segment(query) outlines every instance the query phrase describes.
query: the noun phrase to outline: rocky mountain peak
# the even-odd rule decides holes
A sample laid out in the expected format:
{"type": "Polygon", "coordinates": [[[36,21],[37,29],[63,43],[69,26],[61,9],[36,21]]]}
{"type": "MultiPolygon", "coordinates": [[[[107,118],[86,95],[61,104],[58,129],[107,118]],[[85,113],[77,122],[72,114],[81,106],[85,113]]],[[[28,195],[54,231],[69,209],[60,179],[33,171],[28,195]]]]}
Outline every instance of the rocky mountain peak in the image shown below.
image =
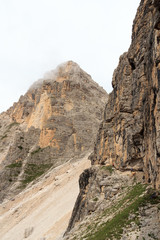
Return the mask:
{"type": "Polygon", "coordinates": [[[20,185],[26,181],[28,169],[33,165],[35,168],[40,165],[44,168],[54,167],[62,163],[91,151],[96,137],[99,124],[102,121],[104,106],[107,100],[107,93],[96,83],[92,80],[91,76],[84,71],[75,62],[69,61],[58,66],[55,70],[45,74],[44,78],[34,83],[30,88],[25,95],[20,97],[19,101],[12,106],[7,112],[0,116],[1,128],[0,127],[1,145],[0,160],[2,161],[1,170],[2,189],[8,192],[8,188],[12,187],[17,180],[20,185]],[[18,164],[18,172],[16,177],[12,177],[13,171],[18,164]],[[5,166],[16,166],[12,169],[5,166]]]}
{"type": "Polygon", "coordinates": [[[81,73],[83,72],[84,74],[84,72],[77,63],[76,63],[72,61],[68,61],[66,62],[65,62],[61,64],[54,70],[49,72],[44,75],[44,79],[51,79],[51,80],[56,78],[57,77],[67,76],[71,75],[76,74],[78,75],[81,71],[81,73]]]}
{"type": "Polygon", "coordinates": [[[34,83],[33,84],[29,89],[29,91],[31,91],[39,88],[43,85],[50,84],[48,83],[52,84],[55,82],[63,83],[63,82],[68,80],[70,81],[74,81],[75,83],[84,84],[88,85],[89,88],[90,84],[97,86],[98,86],[98,84],[92,80],[91,76],[88,74],[83,70],[82,70],[78,64],[72,61],[67,61],[57,66],[56,69],[49,71],[45,73],[42,79],[40,79],[34,83]]]}

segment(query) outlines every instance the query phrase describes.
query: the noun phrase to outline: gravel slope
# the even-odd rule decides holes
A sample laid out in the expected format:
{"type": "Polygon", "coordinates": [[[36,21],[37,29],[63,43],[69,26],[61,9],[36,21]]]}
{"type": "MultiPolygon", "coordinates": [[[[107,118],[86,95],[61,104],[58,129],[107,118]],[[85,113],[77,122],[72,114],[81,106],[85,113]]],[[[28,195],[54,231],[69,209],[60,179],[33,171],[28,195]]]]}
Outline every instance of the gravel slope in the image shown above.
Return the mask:
{"type": "Polygon", "coordinates": [[[81,159],[76,162],[71,161],[56,168],[51,171],[46,175],[35,185],[29,187],[13,199],[9,200],[5,200],[0,207],[0,240],[20,240],[24,239],[31,240],[53,240],[60,239],[64,232],[68,224],[75,201],[79,192],[79,187],[78,182],[79,176],[86,168],[90,167],[90,162],[87,156],[81,159]]]}

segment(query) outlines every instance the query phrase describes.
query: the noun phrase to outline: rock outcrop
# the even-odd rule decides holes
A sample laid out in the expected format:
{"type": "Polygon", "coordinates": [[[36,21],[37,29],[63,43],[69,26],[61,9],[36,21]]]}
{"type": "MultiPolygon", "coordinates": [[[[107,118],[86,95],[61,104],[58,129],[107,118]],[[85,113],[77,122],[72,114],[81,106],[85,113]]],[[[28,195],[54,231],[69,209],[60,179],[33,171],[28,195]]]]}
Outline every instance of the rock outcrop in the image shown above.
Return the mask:
{"type": "MultiPolygon", "coordinates": [[[[128,51],[120,57],[118,68],[114,72],[112,82],[113,90],[110,94],[107,104],[105,108],[104,119],[100,127],[95,146],[94,151],[90,156],[93,167],[85,172],[80,176],[80,193],[77,200],[67,232],[74,227],[72,234],[79,225],[81,221],[85,226],[85,222],[90,213],[93,218],[87,228],[83,231],[79,231],[74,239],[79,239],[79,235],[85,235],[84,239],[118,239],[105,234],[101,232],[100,235],[93,234],[94,230],[94,221],[97,203],[90,205],[90,201],[99,199],[103,188],[104,194],[108,195],[108,191],[104,189],[107,187],[114,191],[114,183],[110,185],[109,178],[105,179],[106,183],[100,181],[103,177],[104,173],[99,174],[99,170],[95,170],[97,165],[101,168],[109,166],[114,168],[124,174],[131,173],[130,178],[125,182],[130,186],[129,179],[134,178],[143,183],[149,183],[156,190],[160,190],[160,1],[152,0],[141,0],[133,25],[132,34],[132,42],[128,51]]],[[[140,231],[141,237],[134,238],[130,237],[120,239],[147,239],[144,233],[140,231]]],[[[157,214],[154,219],[159,219],[158,205],[156,207],[157,214]]],[[[97,231],[100,231],[97,226],[103,224],[103,221],[96,223],[97,231]]],[[[159,220],[155,229],[159,232],[159,220]]],[[[104,205],[99,200],[99,208],[104,205]]],[[[106,228],[110,226],[106,218],[106,228]]],[[[159,240],[160,233],[155,232],[156,235],[159,240]]],[[[97,213],[97,219],[99,219],[101,213],[97,213]]],[[[122,181],[116,180],[121,186],[122,181]]],[[[121,228],[121,234],[125,234],[121,228]]],[[[105,202],[107,208],[108,202],[105,202]]],[[[158,197],[157,203],[160,202],[158,197]]],[[[104,211],[108,212],[109,208],[104,211]]],[[[66,239],[73,239],[69,237],[66,239]]]]}
{"type": "Polygon", "coordinates": [[[0,168],[0,180],[1,200],[12,192],[17,192],[19,188],[24,188],[29,183],[47,171],[51,167],[55,167],[65,162],[74,157],[78,157],[84,155],[88,152],[92,151],[96,137],[99,125],[102,120],[103,113],[105,104],[107,100],[107,93],[92,80],[90,75],[83,71],[76,63],[70,61],[57,67],[57,69],[46,74],[44,78],[33,84],[25,95],[20,97],[19,101],[12,106],[8,111],[0,115],[0,168]]]}
{"type": "Polygon", "coordinates": [[[140,176],[134,176],[131,171],[122,172],[110,166],[104,166],[98,165],[84,171],[80,178],[80,185],[81,189],[75,205],[71,219],[66,233],[64,239],[67,240],[79,240],[83,239],[88,240],[137,240],[145,240],[160,239],[160,210],[159,206],[160,202],[160,195],[158,196],[155,191],[146,185],[138,182],[140,180],[142,173],[136,173],[140,176]]]}
{"type": "Polygon", "coordinates": [[[120,58],[119,64],[117,68],[114,72],[112,81],[113,89],[106,106],[104,120],[100,128],[94,153],[92,156],[92,164],[100,164],[104,165],[108,163],[110,164],[114,163],[117,168],[123,170],[132,169],[136,171],[144,171],[144,177],[147,183],[152,182],[153,186],[158,189],[160,186],[160,16],[160,1],[142,0],[139,7],[133,24],[132,37],[132,42],[128,52],[123,54],[120,58]]]}

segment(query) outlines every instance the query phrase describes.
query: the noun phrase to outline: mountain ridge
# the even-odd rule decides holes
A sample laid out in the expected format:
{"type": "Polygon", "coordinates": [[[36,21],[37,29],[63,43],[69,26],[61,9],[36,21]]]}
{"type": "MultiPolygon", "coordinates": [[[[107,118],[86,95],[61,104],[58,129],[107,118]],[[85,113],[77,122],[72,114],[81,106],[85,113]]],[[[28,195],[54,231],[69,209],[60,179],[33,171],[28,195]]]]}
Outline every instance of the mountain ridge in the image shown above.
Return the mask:
{"type": "Polygon", "coordinates": [[[30,182],[46,171],[51,167],[55,167],[65,162],[74,157],[76,158],[86,154],[93,146],[94,141],[99,124],[102,119],[103,109],[107,96],[106,92],[93,81],[90,76],[85,72],[75,62],[69,61],[64,64],[60,65],[47,81],[46,78],[30,88],[25,95],[20,97],[19,101],[12,106],[7,112],[0,115],[0,136],[1,140],[0,145],[1,197],[2,200],[6,194],[15,194],[14,192],[21,190],[17,188],[25,187],[30,182]],[[13,187],[12,191],[8,190],[13,187]]]}

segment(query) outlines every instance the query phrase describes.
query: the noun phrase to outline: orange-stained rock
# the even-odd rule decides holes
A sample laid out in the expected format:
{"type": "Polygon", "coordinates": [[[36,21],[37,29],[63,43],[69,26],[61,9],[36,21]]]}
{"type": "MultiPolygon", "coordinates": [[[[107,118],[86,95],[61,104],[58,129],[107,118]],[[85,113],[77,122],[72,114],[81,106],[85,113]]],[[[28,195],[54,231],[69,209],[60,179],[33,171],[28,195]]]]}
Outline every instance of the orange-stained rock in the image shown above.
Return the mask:
{"type": "MultiPolygon", "coordinates": [[[[16,180],[20,186],[25,181],[32,180],[37,166],[37,177],[45,170],[52,166],[55,167],[75,157],[79,157],[93,150],[94,144],[99,126],[102,119],[105,104],[107,100],[107,93],[92,80],[91,76],[82,70],[76,63],[70,61],[58,66],[56,70],[49,72],[41,79],[33,84],[25,95],[20,97],[19,101],[12,106],[7,112],[0,116],[0,121],[2,126],[0,129],[0,136],[2,140],[0,143],[0,162],[3,162],[0,166],[0,180],[1,200],[6,194],[10,193],[9,189],[15,185],[17,189],[16,180]]],[[[12,190],[15,191],[15,186],[12,190]]]]}
{"type": "Polygon", "coordinates": [[[128,52],[123,54],[120,58],[119,64],[113,75],[112,86],[113,84],[113,90],[109,97],[107,105],[105,109],[105,116],[100,128],[98,138],[92,158],[92,163],[106,164],[114,162],[115,166],[120,169],[133,169],[137,171],[144,171],[144,175],[146,182],[152,182],[154,187],[159,188],[160,186],[160,26],[160,1],[145,0],[140,3],[133,25],[132,36],[132,42],[128,52]]]}

